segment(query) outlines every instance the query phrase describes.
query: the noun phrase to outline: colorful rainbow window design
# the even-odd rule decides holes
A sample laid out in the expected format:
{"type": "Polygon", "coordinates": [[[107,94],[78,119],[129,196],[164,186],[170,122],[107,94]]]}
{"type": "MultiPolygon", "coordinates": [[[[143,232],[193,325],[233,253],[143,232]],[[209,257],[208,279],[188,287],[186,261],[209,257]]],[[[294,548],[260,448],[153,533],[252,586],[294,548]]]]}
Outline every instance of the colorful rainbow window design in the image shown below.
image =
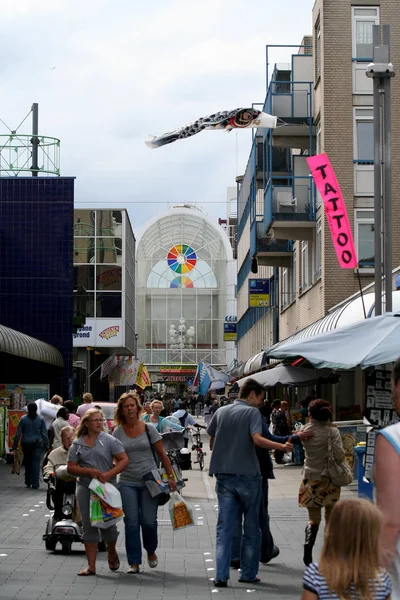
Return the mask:
{"type": "Polygon", "coordinates": [[[180,277],[176,277],[172,282],[171,281],[170,288],[194,288],[194,283],[188,277],[182,276],[178,276],[180,277]]]}
{"type": "MultiPolygon", "coordinates": [[[[189,246],[184,244],[180,244],[173,247],[169,250],[167,258],[168,264],[172,271],[178,274],[183,275],[190,272],[195,266],[197,261],[197,256],[193,249],[189,246]]],[[[184,287],[188,287],[186,284],[184,287]]]]}

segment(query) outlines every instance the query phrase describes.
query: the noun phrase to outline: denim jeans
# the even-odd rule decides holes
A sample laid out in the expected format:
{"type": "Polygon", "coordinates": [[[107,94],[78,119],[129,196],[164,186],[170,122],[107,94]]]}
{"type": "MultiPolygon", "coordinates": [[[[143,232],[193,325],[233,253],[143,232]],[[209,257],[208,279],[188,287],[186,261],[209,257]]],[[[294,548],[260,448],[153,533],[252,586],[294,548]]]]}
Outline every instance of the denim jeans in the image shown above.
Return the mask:
{"type": "Polygon", "coordinates": [[[241,579],[253,580],[257,577],[260,554],[261,534],[259,526],[259,507],[261,491],[261,476],[247,476],[218,474],[216,486],[219,508],[216,542],[216,579],[227,581],[230,575],[230,566],[233,534],[236,524],[243,519],[243,533],[240,552],[241,570],[241,579]]]}
{"type": "Polygon", "coordinates": [[[157,518],[158,502],[157,498],[152,498],[149,492],[145,486],[138,486],[132,483],[123,481],[119,483],[119,490],[121,494],[124,513],[125,533],[125,543],[128,563],[131,565],[136,564],[140,565],[142,561],[142,551],[140,534],[140,530],[142,531],[143,545],[148,554],[154,553],[157,547],[158,542],[157,525],[157,518]]]}
{"type": "MultiPolygon", "coordinates": [[[[268,496],[269,490],[268,479],[262,478],[262,489],[259,513],[259,522],[261,533],[261,541],[260,562],[265,563],[269,562],[271,560],[273,553],[275,544],[270,529],[270,522],[268,510],[268,496]]],[[[236,522],[233,535],[231,560],[240,560],[242,537],[242,532],[243,526],[241,517],[239,517],[236,522]]]]}

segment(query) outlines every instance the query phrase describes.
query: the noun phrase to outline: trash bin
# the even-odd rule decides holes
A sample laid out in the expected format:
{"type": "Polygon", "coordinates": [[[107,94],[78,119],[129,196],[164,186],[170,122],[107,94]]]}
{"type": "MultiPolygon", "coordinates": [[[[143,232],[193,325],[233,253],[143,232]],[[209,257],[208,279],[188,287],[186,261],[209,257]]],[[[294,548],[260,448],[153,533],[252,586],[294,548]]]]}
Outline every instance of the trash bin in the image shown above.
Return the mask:
{"type": "Polygon", "coordinates": [[[357,468],[358,490],[358,496],[366,499],[373,500],[373,493],[374,485],[368,481],[364,480],[364,458],[366,451],[366,445],[358,445],[354,448],[357,458],[357,468]]]}

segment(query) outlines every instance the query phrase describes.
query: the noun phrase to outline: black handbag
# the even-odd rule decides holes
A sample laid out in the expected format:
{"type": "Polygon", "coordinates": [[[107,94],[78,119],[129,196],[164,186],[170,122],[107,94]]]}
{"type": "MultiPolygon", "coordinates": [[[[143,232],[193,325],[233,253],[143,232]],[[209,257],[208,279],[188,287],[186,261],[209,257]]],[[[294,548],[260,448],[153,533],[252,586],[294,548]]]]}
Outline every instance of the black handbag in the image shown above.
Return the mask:
{"type": "MultiPolygon", "coordinates": [[[[158,502],[158,506],[163,506],[168,503],[168,502],[170,498],[170,494],[165,492],[162,492],[156,496],[158,502]]],[[[159,468],[158,464],[159,466],[160,461],[154,450],[153,446],[151,442],[148,430],[148,427],[146,423],[145,426],[146,433],[150,447],[151,448],[157,469],[159,468]]]]}

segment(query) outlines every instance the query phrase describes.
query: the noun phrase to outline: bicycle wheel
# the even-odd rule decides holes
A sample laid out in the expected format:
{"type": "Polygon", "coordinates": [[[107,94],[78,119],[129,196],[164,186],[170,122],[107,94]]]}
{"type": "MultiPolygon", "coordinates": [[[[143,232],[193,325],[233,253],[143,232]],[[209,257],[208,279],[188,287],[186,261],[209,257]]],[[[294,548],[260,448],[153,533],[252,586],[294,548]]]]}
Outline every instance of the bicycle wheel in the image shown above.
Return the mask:
{"type": "Polygon", "coordinates": [[[201,450],[198,454],[198,463],[201,471],[204,467],[204,456],[202,451],[201,450]]]}

